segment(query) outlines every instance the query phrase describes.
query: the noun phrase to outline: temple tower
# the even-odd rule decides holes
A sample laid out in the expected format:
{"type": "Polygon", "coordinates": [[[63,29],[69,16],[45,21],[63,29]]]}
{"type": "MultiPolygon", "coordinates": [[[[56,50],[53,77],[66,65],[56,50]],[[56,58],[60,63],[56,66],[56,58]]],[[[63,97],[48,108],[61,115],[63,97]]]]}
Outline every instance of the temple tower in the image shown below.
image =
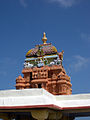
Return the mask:
{"type": "Polygon", "coordinates": [[[35,48],[30,49],[27,53],[26,56],[25,62],[24,63],[24,67],[22,71],[23,75],[23,79],[20,75],[17,79],[16,77],[16,89],[36,88],[43,88],[49,92],[55,95],[68,95],[72,93],[70,78],[66,73],[64,68],[62,64],[63,59],[63,55],[64,51],[60,52],[58,52],[55,46],[54,46],[50,43],[46,43],[47,39],[46,35],[47,34],[43,33],[43,39],[42,37],[43,44],[36,45],[35,48]]]}

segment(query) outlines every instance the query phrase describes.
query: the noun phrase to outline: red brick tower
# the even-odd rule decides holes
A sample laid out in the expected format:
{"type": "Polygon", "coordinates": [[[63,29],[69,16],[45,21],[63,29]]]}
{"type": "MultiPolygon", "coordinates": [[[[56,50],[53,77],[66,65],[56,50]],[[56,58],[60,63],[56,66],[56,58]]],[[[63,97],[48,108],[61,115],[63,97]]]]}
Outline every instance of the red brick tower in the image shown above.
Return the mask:
{"type": "Polygon", "coordinates": [[[20,75],[17,79],[16,77],[16,89],[36,88],[43,88],[47,90],[49,92],[55,95],[68,95],[72,93],[70,78],[71,77],[67,76],[62,64],[63,59],[63,55],[64,51],[58,53],[56,48],[50,43],[46,43],[47,40],[45,32],[42,39],[43,43],[44,44],[38,45],[36,45],[35,48],[31,49],[27,52],[25,61],[23,71],[22,69],[23,76],[24,74],[23,79],[20,75]]]}

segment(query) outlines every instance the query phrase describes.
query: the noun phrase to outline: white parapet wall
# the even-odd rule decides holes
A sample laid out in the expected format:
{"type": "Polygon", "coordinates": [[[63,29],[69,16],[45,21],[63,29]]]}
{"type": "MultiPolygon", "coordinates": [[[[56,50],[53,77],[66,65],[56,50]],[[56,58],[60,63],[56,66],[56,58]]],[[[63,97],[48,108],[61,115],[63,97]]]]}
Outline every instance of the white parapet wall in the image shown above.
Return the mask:
{"type": "Polygon", "coordinates": [[[47,91],[43,89],[35,88],[36,89],[32,89],[16,90],[6,90],[0,91],[0,109],[4,109],[8,108],[6,109],[27,108],[42,108],[40,107],[49,108],[61,110],[70,109],[80,109],[78,108],[86,109],[86,108],[90,109],[90,94],[83,94],[67,95],[56,95],[56,96],[49,93],[47,91]]]}

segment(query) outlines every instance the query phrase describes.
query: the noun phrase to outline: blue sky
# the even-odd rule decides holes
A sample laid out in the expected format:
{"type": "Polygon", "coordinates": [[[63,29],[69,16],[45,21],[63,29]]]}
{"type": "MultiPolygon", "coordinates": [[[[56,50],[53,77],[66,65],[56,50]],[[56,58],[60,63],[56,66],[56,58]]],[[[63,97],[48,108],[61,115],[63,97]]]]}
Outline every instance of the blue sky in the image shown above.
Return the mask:
{"type": "Polygon", "coordinates": [[[42,42],[41,37],[42,39],[43,32],[47,32],[46,33],[48,40],[47,42],[52,42],[52,44],[56,46],[59,52],[64,49],[64,59],[63,64],[65,69],[67,73],[71,78],[73,93],[90,93],[90,39],[90,0],[0,0],[0,80],[1,84],[0,85],[0,89],[14,89],[15,81],[16,77],[20,74],[22,70],[25,57],[25,55],[29,49],[42,42]]]}

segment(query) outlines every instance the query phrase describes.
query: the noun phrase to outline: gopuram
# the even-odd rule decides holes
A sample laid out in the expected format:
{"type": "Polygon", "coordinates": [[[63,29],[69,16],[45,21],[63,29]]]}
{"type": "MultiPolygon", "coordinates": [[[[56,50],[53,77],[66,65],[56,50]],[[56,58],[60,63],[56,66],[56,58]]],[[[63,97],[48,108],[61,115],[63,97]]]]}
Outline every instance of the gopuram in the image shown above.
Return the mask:
{"type": "Polygon", "coordinates": [[[45,33],[43,33],[43,39],[42,37],[43,44],[36,45],[35,48],[30,49],[28,52],[27,52],[25,61],[23,71],[22,69],[23,77],[19,76],[20,77],[16,78],[16,89],[20,89],[35,88],[43,88],[54,95],[68,95],[72,93],[70,78],[66,73],[64,68],[62,64],[63,59],[63,55],[64,51],[60,52],[57,51],[56,47],[51,44],[52,43],[47,43],[47,38],[45,33]]]}

